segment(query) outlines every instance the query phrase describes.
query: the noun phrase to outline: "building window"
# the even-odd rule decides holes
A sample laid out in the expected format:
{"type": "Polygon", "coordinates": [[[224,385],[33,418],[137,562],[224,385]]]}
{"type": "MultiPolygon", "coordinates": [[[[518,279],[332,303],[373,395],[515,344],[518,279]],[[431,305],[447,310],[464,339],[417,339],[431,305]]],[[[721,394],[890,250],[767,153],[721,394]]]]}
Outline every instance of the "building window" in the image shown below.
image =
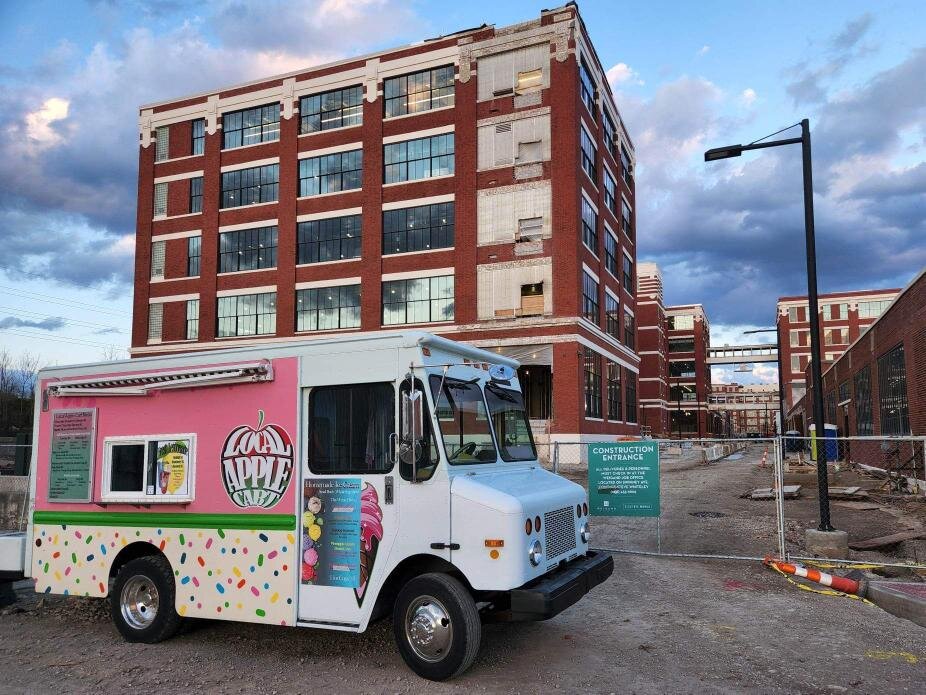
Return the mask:
{"type": "Polygon", "coordinates": [[[629,293],[633,294],[634,290],[634,277],[633,260],[625,254],[623,257],[623,286],[629,293]]]}
{"type": "Polygon", "coordinates": [[[454,90],[455,66],[449,65],[384,80],[385,118],[416,113],[454,105],[454,90]]]}
{"type": "Polygon", "coordinates": [[[186,340],[194,340],[198,339],[199,325],[199,317],[200,299],[192,299],[186,301],[186,340]]]}
{"type": "Polygon", "coordinates": [[[304,134],[326,130],[362,124],[363,100],[363,86],[355,86],[300,98],[300,132],[304,134]]]}
{"type": "Polygon", "coordinates": [[[791,365],[791,372],[794,373],[802,372],[800,355],[793,355],[790,357],[791,365]]]}
{"type": "Polygon", "coordinates": [[[632,216],[632,211],[628,204],[623,199],[621,202],[621,226],[622,230],[627,237],[632,240],[633,239],[632,216]]]}
{"type": "Polygon", "coordinates": [[[690,314],[667,316],[668,330],[684,330],[691,331],[694,327],[694,316],[690,314]]]}
{"type": "Polygon", "coordinates": [[[842,345],[847,343],[847,329],[837,328],[835,329],[825,329],[824,332],[825,345],[842,345]]]}
{"type": "Polygon", "coordinates": [[[590,136],[584,127],[580,126],[580,145],[581,165],[583,169],[593,182],[597,185],[596,170],[596,163],[597,153],[595,145],[590,136]]]}
{"type": "Polygon", "coordinates": [[[278,230],[276,225],[258,228],[229,232],[219,234],[219,273],[260,270],[276,267],[278,230]]]}
{"type": "Polygon", "coordinates": [[[543,236],[543,217],[519,218],[516,242],[529,242],[540,241],[543,236]]]}
{"type": "Polygon", "coordinates": [[[858,303],[858,314],[860,319],[877,319],[890,304],[892,300],[878,300],[876,301],[866,301],[858,303]]]}
{"type": "Polygon", "coordinates": [[[620,277],[617,265],[618,245],[617,239],[606,228],[604,237],[605,253],[605,265],[607,270],[616,278],[620,277]]]}
{"type": "Polygon", "coordinates": [[[824,320],[835,320],[846,319],[848,316],[848,305],[845,303],[832,303],[830,304],[823,304],[823,310],[824,320]]]}
{"type": "Polygon", "coordinates": [[[163,303],[156,303],[154,304],[149,304],[148,329],[148,342],[160,342],[162,337],[163,315],[163,303]]]}
{"type": "Polygon", "coordinates": [[[362,149],[303,159],[299,160],[299,197],[305,197],[358,189],[362,187],[362,149]]]}
{"type": "Polygon", "coordinates": [[[384,184],[416,180],[454,174],[455,165],[454,156],[454,133],[440,135],[384,145],[384,184]]]}
{"type": "Polygon", "coordinates": [[[606,206],[612,213],[617,214],[616,201],[616,184],[613,178],[607,169],[603,168],[604,201],[606,206]]]}
{"type": "Polygon", "coordinates": [[[635,317],[625,309],[624,318],[624,344],[632,350],[635,349],[635,317]]]}
{"type": "Polygon", "coordinates": [[[871,374],[870,365],[866,365],[854,375],[853,381],[854,389],[854,400],[856,419],[856,435],[861,436],[869,436],[873,434],[873,429],[871,395],[871,374]]]}
{"type": "Polygon", "coordinates": [[[628,370],[625,376],[626,390],[626,408],[625,421],[628,423],[637,423],[638,419],[637,406],[637,375],[628,370]]]}
{"type": "Polygon", "coordinates": [[[826,394],[825,403],[825,414],[826,422],[830,424],[835,424],[836,420],[836,391],[833,390],[826,394]]]}
{"type": "Polygon", "coordinates": [[[544,299],[543,282],[522,285],[520,291],[520,316],[539,316],[543,314],[544,310],[544,299]]]}
{"type": "Polygon", "coordinates": [[[620,149],[620,155],[622,175],[628,188],[632,188],[633,184],[633,170],[631,158],[625,147],[621,144],[620,149]]]}
{"type": "Polygon", "coordinates": [[[601,355],[590,348],[585,346],[584,351],[585,402],[585,418],[601,418],[601,381],[602,359],[601,355]]]}
{"type": "Polygon", "coordinates": [[[298,246],[297,261],[298,265],[357,258],[361,257],[362,215],[351,215],[341,217],[297,223],[297,242],[298,246]]]}
{"type": "Polygon", "coordinates": [[[223,136],[223,148],[227,149],[265,142],[278,140],[280,136],[280,103],[226,113],[222,116],[223,136]]]}
{"type": "Polygon", "coordinates": [[[838,393],[839,391],[839,403],[843,404],[850,399],[850,386],[848,381],[843,381],[839,386],[838,393]]]}
{"type": "Polygon", "coordinates": [[[383,282],[383,325],[391,325],[425,323],[452,321],[454,317],[454,275],[436,277],[409,279],[383,282]]]}
{"type": "Polygon", "coordinates": [[[693,338],[672,338],[668,340],[668,353],[683,353],[694,352],[694,342],[693,338]]]}
{"type": "Polygon", "coordinates": [[[597,213],[588,201],[583,196],[581,213],[582,233],[583,241],[587,248],[596,256],[598,255],[598,232],[597,228],[598,218],[597,213]]]}
{"type": "Polygon", "coordinates": [[[193,277],[199,276],[201,271],[201,236],[193,236],[188,238],[187,243],[187,277],[193,277]]]}
{"type": "Polygon", "coordinates": [[[276,291],[258,294],[241,295],[218,298],[218,337],[262,335],[270,335],[276,332],[276,291]]]}
{"type": "Polygon", "coordinates": [[[608,420],[617,421],[621,421],[622,398],[621,373],[621,369],[620,365],[609,360],[607,363],[607,397],[608,405],[607,416],[608,420]]]}
{"type": "Polygon", "coordinates": [[[278,201],[279,164],[273,164],[222,173],[222,209],[261,203],[278,201]]]}
{"type": "Polygon", "coordinates": [[[672,378],[696,378],[696,368],[694,360],[673,360],[669,362],[669,376],[672,378]]]}
{"type": "Polygon", "coordinates": [[[297,290],[296,295],[296,331],[313,331],[355,328],[360,326],[360,284],[297,290]]]}
{"type": "Polygon", "coordinates": [[[607,150],[616,158],[618,157],[618,142],[615,125],[607,110],[603,110],[603,116],[602,121],[604,142],[607,150]]]}
{"type": "Polygon", "coordinates": [[[154,186],[154,203],[153,207],[154,217],[162,217],[167,215],[167,205],[168,183],[164,182],[165,183],[156,183],[154,186]]]}
{"type": "Polygon", "coordinates": [[[169,157],[169,126],[163,126],[155,128],[156,138],[156,146],[155,161],[159,162],[167,160],[169,157]]]}
{"type": "Polygon", "coordinates": [[[606,292],[605,299],[606,332],[618,340],[620,340],[620,325],[621,323],[619,311],[619,301],[606,292]]]}
{"type": "Polygon", "coordinates": [[[309,467],[313,474],[360,474],[385,473],[393,468],[390,439],[395,432],[395,394],[392,382],[318,387],[312,390],[310,397],[308,430],[309,438],[307,449],[309,467]]]}
{"type": "Polygon", "coordinates": [[[801,332],[797,330],[789,330],[789,345],[792,347],[801,346],[801,332]]]}
{"type": "Polygon", "coordinates": [[[200,155],[204,154],[205,136],[205,119],[201,118],[192,121],[191,134],[192,139],[191,146],[191,155],[200,155]]]}
{"type": "Polygon", "coordinates": [[[904,345],[900,344],[878,358],[878,377],[881,435],[885,436],[894,435],[910,435],[910,430],[908,412],[907,383],[904,345]]]}
{"type": "Polygon", "coordinates": [[[152,243],[151,252],[151,279],[163,279],[165,272],[166,250],[166,241],[157,241],[152,243]]]}
{"type": "Polygon", "coordinates": [[[448,202],[400,209],[383,211],[383,255],[453,247],[454,243],[454,202],[448,202]]]}
{"type": "Polygon", "coordinates": [[[580,96],[582,101],[593,116],[595,113],[595,88],[589,70],[586,65],[584,60],[580,60],[579,68],[580,96]]]}
{"type": "MultiPolygon", "coordinates": [[[[696,386],[691,384],[678,384],[670,387],[669,394],[669,400],[677,403],[685,401],[692,402],[698,401],[697,400],[696,386]]],[[[744,402],[741,397],[737,402],[744,402]]]]}
{"type": "Polygon", "coordinates": [[[589,275],[586,271],[583,274],[583,296],[582,294],[583,317],[588,320],[597,325],[599,320],[598,282],[589,275]]]}
{"type": "Polygon", "coordinates": [[[190,186],[189,209],[190,213],[197,213],[202,212],[203,196],[203,177],[195,177],[190,179],[190,186]]]}

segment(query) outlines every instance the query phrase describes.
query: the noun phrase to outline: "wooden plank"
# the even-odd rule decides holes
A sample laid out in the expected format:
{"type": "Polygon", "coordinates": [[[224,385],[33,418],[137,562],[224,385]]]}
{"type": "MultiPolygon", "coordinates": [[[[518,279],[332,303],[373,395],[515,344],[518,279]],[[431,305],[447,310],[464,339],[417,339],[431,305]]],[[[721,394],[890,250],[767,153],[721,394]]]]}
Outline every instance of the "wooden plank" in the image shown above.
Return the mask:
{"type": "Polygon", "coordinates": [[[884,536],[858,541],[849,541],[849,548],[856,550],[867,550],[880,548],[896,544],[902,541],[920,539],[926,538],[926,530],[908,530],[884,536]]]}

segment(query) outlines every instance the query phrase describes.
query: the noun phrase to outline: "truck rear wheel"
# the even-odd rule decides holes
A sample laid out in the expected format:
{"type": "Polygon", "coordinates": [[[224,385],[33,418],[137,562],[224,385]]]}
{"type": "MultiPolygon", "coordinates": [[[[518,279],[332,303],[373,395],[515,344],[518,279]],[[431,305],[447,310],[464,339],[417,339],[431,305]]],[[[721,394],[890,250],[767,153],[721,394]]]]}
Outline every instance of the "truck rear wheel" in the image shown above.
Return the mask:
{"type": "Polygon", "coordinates": [[[432,680],[439,681],[454,677],[464,672],[474,662],[481,640],[481,622],[474,600],[462,583],[450,575],[430,572],[410,580],[399,593],[394,607],[393,622],[395,638],[400,652],[407,665],[419,676],[432,680]]]}
{"type": "Polygon", "coordinates": [[[163,556],[148,556],[133,560],[125,564],[118,572],[110,598],[112,618],[118,630],[127,641],[151,644],[165,640],[174,635],[179,628],[182,620],[175,610],[175,585],[168,561],[163,556]]]}

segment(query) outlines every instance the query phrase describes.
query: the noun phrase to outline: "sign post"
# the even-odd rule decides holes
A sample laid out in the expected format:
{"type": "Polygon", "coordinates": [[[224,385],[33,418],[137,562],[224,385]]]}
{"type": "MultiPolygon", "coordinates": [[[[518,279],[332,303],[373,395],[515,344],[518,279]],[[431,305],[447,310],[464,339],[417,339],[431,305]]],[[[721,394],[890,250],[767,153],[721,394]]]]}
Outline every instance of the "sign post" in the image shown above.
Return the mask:
{"type": "Polygon", "coordinates": [[[602,516],[660,517],[659,462],[658,443],[651,441],[620,442],[590,444],[588,452],[589,498],[592,515],[602,516]]]}

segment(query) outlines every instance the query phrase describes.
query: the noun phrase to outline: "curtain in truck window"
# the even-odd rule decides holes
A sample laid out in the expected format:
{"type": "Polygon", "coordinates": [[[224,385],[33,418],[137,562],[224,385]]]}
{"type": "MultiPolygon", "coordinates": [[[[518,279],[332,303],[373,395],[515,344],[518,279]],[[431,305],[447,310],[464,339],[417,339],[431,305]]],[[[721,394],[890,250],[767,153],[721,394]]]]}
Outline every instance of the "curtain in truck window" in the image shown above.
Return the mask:
{"type": "Polygon", "coordinates": [[[378,383],[315,388],[311,393],[309,407],[308,458],[310,470],[316,474],[346,474],[385,473],[393,469],[390,454],[390,437],[395,431],[395,393],[392,383],[378,383]]]}

